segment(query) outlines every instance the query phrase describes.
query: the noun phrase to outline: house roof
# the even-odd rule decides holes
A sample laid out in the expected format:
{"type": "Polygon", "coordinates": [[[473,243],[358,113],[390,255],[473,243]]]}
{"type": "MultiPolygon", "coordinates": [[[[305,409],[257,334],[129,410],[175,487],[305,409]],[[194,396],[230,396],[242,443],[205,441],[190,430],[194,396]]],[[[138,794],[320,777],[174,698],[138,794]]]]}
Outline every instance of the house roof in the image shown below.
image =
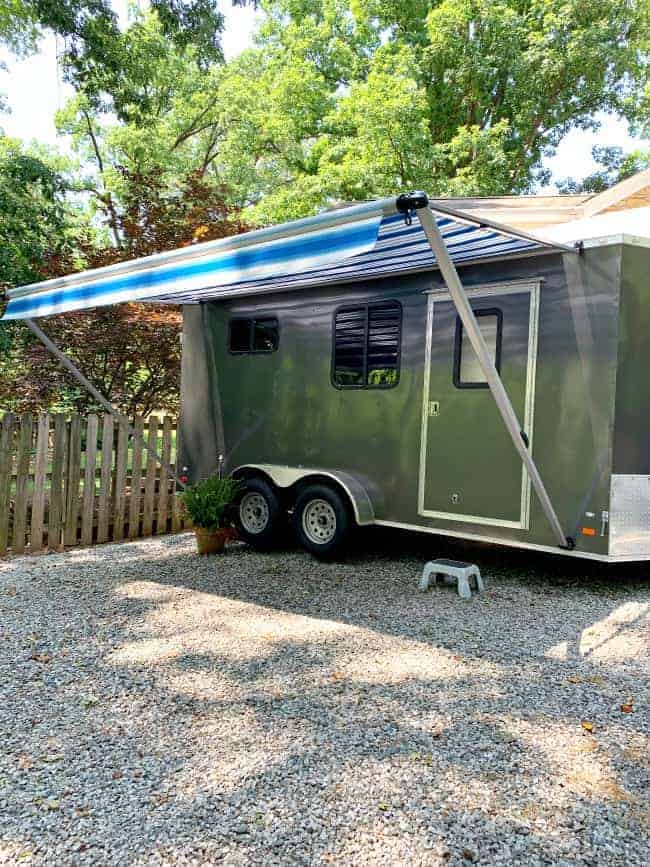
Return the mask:
{"type": "Polygon", "coordinates": [[[631,209],[650,206],[650,169],[646,169],[598,194],[556,195],[541,194],[537,195],[430,199],[433,208],[437,202],[470,214],[477,219],[489,219],[521,230],[530,231],[595,216],[609,211],[631,209]]]}

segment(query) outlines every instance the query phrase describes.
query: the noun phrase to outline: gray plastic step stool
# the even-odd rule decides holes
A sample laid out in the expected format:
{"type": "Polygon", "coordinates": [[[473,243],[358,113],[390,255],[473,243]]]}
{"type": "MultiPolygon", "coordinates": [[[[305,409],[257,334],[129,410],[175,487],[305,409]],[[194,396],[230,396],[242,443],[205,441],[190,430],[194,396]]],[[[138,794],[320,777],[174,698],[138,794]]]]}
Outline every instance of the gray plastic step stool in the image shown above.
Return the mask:
{"type": "Polygon", "coordinates": [[[484,584],[478,567],[474,564],[442,558],[426,563],[418,586],[420,590],[425,591],[429,588],[432,577],[434,587],[440,577],[443,582],[450,583],[456,582],[459,596],[464,599],[471,599],[471,583],[473,578],[476,587],[476,591],[481,593],[484,589],[484,584]]]}

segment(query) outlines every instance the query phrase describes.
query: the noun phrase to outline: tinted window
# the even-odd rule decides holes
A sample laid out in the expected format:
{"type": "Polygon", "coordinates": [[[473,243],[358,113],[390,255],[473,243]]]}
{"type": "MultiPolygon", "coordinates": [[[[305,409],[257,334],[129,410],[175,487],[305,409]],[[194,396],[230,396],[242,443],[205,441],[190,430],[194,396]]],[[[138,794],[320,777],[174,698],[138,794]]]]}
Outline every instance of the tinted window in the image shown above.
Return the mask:
{"type": "Polygon", "coordinates": [[[336,312],[334,322],[333,383],[340,388],[354,388],[391,387],[398,383],[401,340],[401,305],[396,300],[374,304],[343,308],[336,312]]]}
{"type": "Polygon", "coordinates": [[[230,325],[229,348],[231,352],[235,353],[250,352],[251,330],[252,324],[251,320],[239,319],[241,320],[231,320],[230,325]]]}
{"type": "MultiPolygon", "coordinates": [[[[488,386],[480,366],[479,361],[461,321],[457,318],[454,359],[454,385],[458,388],[487,388],[488,386]]],[[[474,311],[480,331],[486,343],[491,358],[496,368],[500,373],[502,332],[502,311],[495,308],[474,311]]]]}
{"type": "Polygon", "coordinates": [[[258,353],[273,352],[278,348],[279,338],[278,320],[274,317],[255,319],[231,319],[229,330],[229,349],[231,353],[258,353]]]}
{"type": "Polygon", "coordinates": [[[253,324],[253,352],[272,352],[278,348],[278,320],[274,318],[255,320],[253,324]]]}

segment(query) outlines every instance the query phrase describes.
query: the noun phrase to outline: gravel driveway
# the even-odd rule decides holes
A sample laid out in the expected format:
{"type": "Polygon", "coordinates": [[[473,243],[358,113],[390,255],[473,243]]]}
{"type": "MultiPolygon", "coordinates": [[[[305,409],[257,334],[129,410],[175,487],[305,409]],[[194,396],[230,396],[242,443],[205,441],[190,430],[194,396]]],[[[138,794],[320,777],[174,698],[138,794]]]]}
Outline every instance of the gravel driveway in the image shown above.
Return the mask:
{"type": "Polygon", "coordinates": [[[0,561],[0,864],[72,865],[219,864],[399,865],[536,864],[647,865],[650,861],[650,587],[648,567],[603,569],[589,564],[486,549],[465,550],[405,535],[374,533],[346,564],[320,564],[295,551],[262,556],[235,544],[223,558],[198,558],[190,535],[0,561]],[[488,593],[465,604],[446,587],[419,594],[415,584],[425,558],[442,554],[474,559],[489,578],[488,593]]]}

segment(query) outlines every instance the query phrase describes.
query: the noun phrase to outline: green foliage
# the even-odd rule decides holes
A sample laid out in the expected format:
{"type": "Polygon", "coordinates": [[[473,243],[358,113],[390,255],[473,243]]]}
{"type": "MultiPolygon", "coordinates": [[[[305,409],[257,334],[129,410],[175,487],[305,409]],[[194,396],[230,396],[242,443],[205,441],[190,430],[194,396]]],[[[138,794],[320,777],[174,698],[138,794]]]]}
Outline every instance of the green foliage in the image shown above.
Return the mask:
{"type": "Polygon", "coordinates": [[[81,217],[66,198],[68,183],[55,157],[23,146],[19,141],[0,135],[0,288],[32,282],[49,275],[47,271],[54,261],[63,261],[69,269],[74,269],[76,238],[81,230],[81,217]]]}
{"type": "Polygon", "coordinates": [[[224,74],[223,89],[235,75],[236,107],[224,139],[223,178],[235,188],[244,181],[240,195],[253,205],[253,219],[263,222],[306,214],[334,199],[361,199],[419,186],[437,195],[507,194],[528,191],[536,183],[547,179],[540,162],[572,127],[590,128],[599,109],[624,114],[639,97],[647,79],[647,60],[639,46],[648,4],[623,0],[452,0],[391,3],[381,0],[277,0],[266,5],[268,16],[260,37],[260,48],[238,59],[224,74]],[[308,86],[295,88],[289,103],[275,97],[278,86],[295,75],[308,86]]]}
{"type": "MultiPolygon", "coordinates": [[[[49,29],[66,40],[63,59],[67,80],[97,97],[109,82],[125,81],[139,71],[128,51],[129,47],[118,25],[118,19],[109,0],[4,0],[0,6],[0,39],[14,51],[24,53],[35,48],[40,32],[49,29]]],[[[181,52],[190,49],[203,65],[222,59],[220,40],[224,19],[216,0],[151,0],[151,7],[159,17],[163,34],[174,48],[181,52]]],[[[234,5],[245,5],[248,0],[234,0],[234,5]]]]}
{"type": "Polygon", "coordinates": [[[79,188],[91,193],[93,206],[110,227],[116,247],[125,246],[125,236],[119,224],[142,191],[142,187],[155,179],[158,199],[167,198],[170,203],[183,198],[190,179],[212,195],[216,204],[224,201],[224,189],[220,178],[210,169],[218,153],[218,132],[213,128],[217,115],[213,91],[217,85],[221,67],[202,69],[190,46],[184,53],[177,51],[165,35],[158,16],[151,13],[137,17],[121,37],[129,59],[120,78],[103,80],[101,99],[98,103],[92,88],[82,88],[57,116],[58,129],[72,137],[72,144],[86,171],[78,178],[79,188]]]}
{"type": "Polygon", "coordinates": [[[593,156],[596,162],[600,163],[603,167],[580,181],[573,179],[565,179],[556,183],[560,193],[598,193],[627,178],[645,169],[650,168],[650,149],[645,151],[636,151],[625,154],[620,147],[596,147],[592,149],[593,156]]]}
{"type": "Polygon", "coordinates": [[[644,0],[497,0],[413,0],[398,4],[375,0],[267,0],[256,46],[226,65],[206,63],[196,45],[173,42],[160,11],[140,14],[120,36],[124,58],[119,76],[97,74],[59,116],[60,130],[70,133],[83,164],[94,167],[84,180],[109,223],[128,195],[128,177],[155,173],[170,190],[180,187],[190,172],[223,194],[227,203],[247,210],[248,224],[264,224],[308,215],[334,202],[388,195],[410,188],[423,188],[436,195],[492,195],[525,192],[548,178],[541,163],[571,128],[592,128],[599,110],[641,119],[647,78],[647,5],[644,0]]]}
{"type": "Polygon", "coordinates": [[[182,500],[193,523],[197,526],[210,530],[214,530],[230,525],[227,517],[228,509],[233,503],[241,487],[240,482],[228,476],[223,478],[213,476],[188,487],[182,494],[182,500]]]}
{"type": "Polygon", "coordinates": [[[18,55],[24,55],[34,50],[37,42],[38,30],[32,8],[22,0],[3,0],[0,4],[0,42],[4,43],[11,51],[18,55]]]}

